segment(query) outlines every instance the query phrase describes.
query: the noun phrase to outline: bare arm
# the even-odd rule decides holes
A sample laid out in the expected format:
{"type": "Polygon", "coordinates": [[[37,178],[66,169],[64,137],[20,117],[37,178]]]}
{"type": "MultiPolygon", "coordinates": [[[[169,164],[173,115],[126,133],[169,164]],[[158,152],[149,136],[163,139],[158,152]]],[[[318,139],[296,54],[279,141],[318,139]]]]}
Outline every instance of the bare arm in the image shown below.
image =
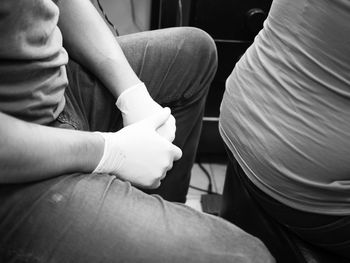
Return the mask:
{"type": "Polygon", "coordinates": [[[126,89],[140,82],[140,81],[130,66],[115,38],[95,8],[89,0],[59,0],[58,4],[60,11],[60,18],[58,24],[62,32],[65,47],[72,58],[88,68],[92,73],[100,79],[116,98],[126,89]]]}
{"type": "MultiPolygon", "coordinates": [[[[60,16],[58,24],[63,36],[64,45],[71,57],[85,67],[106,86],[116,99],[122,97],[121,102],[117,106],[122,113],[124,125],[129,125],[150,116],[159,111],[162,107],[152,99],[146,88],[131,67],[114,36],[95,8],[89,0],[59,0],[58,5],[60,12],[60,16]],[[131,91],[124,96],[120,96],[126,90],[131,91]],[[127,109],[122,105],[128,105],[127,109]],[[134,89],[129,88],[134,87],[134,89]]],[[[163,137],[171,141],[174,139],[176,127],[174,118],[172,115],[158,131],[163,137]]]]}
{"type": "Polygon", "coordinates": [[[98,135],[93,133],[62,129],[48,127],[22,121],[0,112],[0,183],[10,183],[34,181],[59,175],[72,172],[92,172],[97,165],[103,153],[104,143],[103,139],[98,135]]]}

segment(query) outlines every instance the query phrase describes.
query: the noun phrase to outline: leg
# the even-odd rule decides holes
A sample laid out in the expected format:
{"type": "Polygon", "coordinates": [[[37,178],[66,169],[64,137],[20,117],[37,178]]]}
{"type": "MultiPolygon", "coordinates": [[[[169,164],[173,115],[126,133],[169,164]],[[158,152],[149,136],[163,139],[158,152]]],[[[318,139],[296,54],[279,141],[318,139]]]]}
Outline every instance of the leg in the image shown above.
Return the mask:
{"type": "MultiPolygon", "coordinates": [[[[160,188],[148,193],[157,193],[167,200],[185,202],[189,184],[191,170],[194,160],[200,133],[205,102],[206,97],[210,83],[216,71],[217,59],[215,45],[212,39],[201,30],[192,28],[174,28],[140,33],[119,37],[118,40],[129,62],[142,81],[146,84],[152,97],[161,105],[170,107],[177,122],[177,129],[175,142],[183,151],[183,156],[181,160],[175,163],[173,168],[164,179],[160,188]]],[[[77,121],[81,123],[81,128],[85,130],[116,131],[122,127],[122,121],[120,113],[114,104],[115,100],[109,92],[92,76],[80,66],[72,62],[68,67],[68,74],[70,86],[67,90],[67,108],[72,108],[71,112],[75,112],[77,121]]]]}
{"type": "Polygon", "coordinates": [[[183,156],[181,160],[175,163],[172,169],[157,190],[146,192],[159,194],[165,199],[178,202],[185,202],[189,184],[191,170],[197,149],[201,128],[206,96],[211,82],[215,74],[217,65],[217,56],[214,41],[204,32],[198,29],[190,28],[174,28],[165,30],[158,30],[119,38],[119,42],[130,63],[141,80],[145,82],[152,97],[161,105],[170,107],[176,119],[177,127],[175,144],[183,150],[183,156]]]}
{"type": "Polygon", "coordinates": [[[289,231],[308,243],[313,245],[317,248],[321,248],[321,251],[328,251],[334,253],[332,259],[333,257],[334,262],[348,262],[350,258],[350,217],[346,216],[326,215],[307,212],[295,209],[285,205],[267,195],[249,181],[246,183],[250,192],[267,214],[281,226],[285,227],[289,231]],[[336,255],[340,256],[339,259],[336,255]]]}
{"type": "Polygon", "coordinates": [[[63,262],[85,263],[106,262],[258,262],[266,263],[273,261],[262,243],[231,224],[219,218],[200,213],[184,205],[167,202],[157,196],[148,195],[110,175],[75,174],[60,177],[36,183],[16,185],[0,185],[0,262],[34,262],[38,263],[63,262]]]}
{"type": "Polygon", "coordinates": [[[310,213],[294,209],[283,204],[272,198],[260,190],[250,181],[234,158],[229,152],[229,164],[225,182],[221,215],[224,218],[240,227],[249,233],[261,239],[270,250],[278,262],[304,262],[304,258],[294,236],[306,241],[306,244],[311,244],[311,251],[315,250],[312,254],[323,257],[328,262],[326,258],[330,257],[335,262],[347,262],[350,257],[349,251],[350,221],[349,216],[335,216],[310,213]],[[335,254],[327,254],[326,251],[330,251],[335,254]]]}
{"type": "Polygon", "coordinates": [[[268,215],[256,201],[248,190],[244,183],[244,176],[245,176],[240,167],[231,154],[229,154],[229,161],[227,169],[223,193],[222,207],[221,208],[220,216],[234,224],[263,241],[275,258],[277,262],[290,263],[298,263],[305,262],[304,258],[302,254],[291,239],[285,232],[283,228],[272,218],[268,215]]]}

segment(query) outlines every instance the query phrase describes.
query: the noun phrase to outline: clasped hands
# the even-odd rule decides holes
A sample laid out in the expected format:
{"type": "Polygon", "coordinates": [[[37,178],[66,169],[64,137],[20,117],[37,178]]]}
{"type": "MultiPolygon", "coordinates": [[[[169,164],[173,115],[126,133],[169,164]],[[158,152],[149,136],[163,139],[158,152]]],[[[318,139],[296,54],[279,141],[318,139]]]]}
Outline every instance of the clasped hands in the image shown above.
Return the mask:
{"type": "Polygon", "coordinates": [[[182,155],[182,150],[172,143],[175,137],[176,126],[174,117],[172,116],[169,108],[163,108],[151,98],[144,84],[141,83],[130,88],[122,93],[117,100],[116,105],[122,113],[124,128],[114,133],[99,133],[104,139],[105,143],[103,156],[93,173],[105,173],[114,174],[119,178],[131,182],[133,185],[144,188],[156,188],[160,186],[161,181],[172,167],[174,162],[180,159],[182,155]]]}

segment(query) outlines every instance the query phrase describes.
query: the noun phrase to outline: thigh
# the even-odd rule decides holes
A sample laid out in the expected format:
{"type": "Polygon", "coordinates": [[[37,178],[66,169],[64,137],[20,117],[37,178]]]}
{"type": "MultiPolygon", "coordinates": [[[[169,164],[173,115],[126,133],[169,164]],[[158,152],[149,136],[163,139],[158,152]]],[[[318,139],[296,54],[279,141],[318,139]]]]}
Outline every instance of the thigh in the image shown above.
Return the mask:
{"type": "Polygon", "coordinates": [[[120,37],[118,41],[132,67],[147,87],[152,97],[161,105],[170,107],[175,118],[177,129],[174,144],[182,149],[183,155],[180,161],[176,162],[163,181],[160,187],[156,190],[146,192],[160,194],[169,201],[185,202],[190,180],[191,169],[195,158],[202,125],[206,95],[217,68],[217,57],[215,43],[209,35],[201,30],[189,27],[179,27],[139,33],[120,37]]]}
{"type": "Polygon", "coordinates": [[[156,195],[147,195],[112,176],[104,175],[87,175],[78,174],[60,177],[42,182],[22,185],[0,185],[0,197],[1,201],[0,214],[0,262],[72,262],[76,263],[105,262],[272,262],[270,255],[262,243],[233,225],[219,218],[200,213],[184,205],[167,202],[156,195]]]}
{"type": "MultiPolygon", "coordinates": [[[[157,193],[169,201],[185,202],[190,180],[190,175],[196,152],[201,129],[206,96],[211,82],[215,74],[217,65],[217,58],[215,44],[208,34],[201,30],[193,28],[173,28],[144,32],[119,37],[118,41],[134,71],[146,85],[152,97],[161,105],[170,107],[175,118],[177,129],[174,144],[181,148],[183,152],[183,156],[180,161],[176,162],[158,189],[153,191],[146,191],[150,193],[157,193]]],[[[122,119],[120,113],[114,104],[115,100],[102,84],[81,66],[71,61],[68,66],[68,76],[70,85],[66,93],[67,103],[65,111],[72,114],[65,114],[71,117],[77,116],[72,123],[82,123],[83,130],[116,131],[122,127],[122,119]]]]}
{"type": "MultiPolygon", "coordinates": [[[[64,118],[63,122],[68,121],[75,129],[90,131],[99,131],[103,132],[110,131],[117,131],[123,127],[122,116],[115,104],[116,100],[106,87],[93,75],[81,65],[71,59],[67,66],[67,74],[69,82],[69,85],[66,89],[65,94],[66,104],[63,112],[64,118]]],[[[62,122],[59,118],[58,121],[62,122]]]]}
{"type": "Polygon", "coordinates": [[[269,215],[282,225],[286,227],[302,239],[314,245],[335,253],[346,258],[350,259],[350,216],[316,214],[295,209],[284,204],[274,199],[263,192],[259,189],[244,175],[242,169],[241,171],[247,188],[254,198],[269,215]]]}
{"type": "Polygon", "coordinates": [[[160,104],[171,106],[179,104],[183,104],[194,95],[198,93],[206,93],[209,84],[215,74],[217,66],[217,56],[215,43],[209,35],[200,29],[189,27],[177,27],[144,32],[118,37],[117,39],[124,53],[132,67],[141,80],[145,83],[152,97],[160,104]]]}
{"type": "MultiPolygon", "coordinates": [[[[195,28],[180,27],[137,33],[118,37],[117,40],[132,68],[139,77],[146,85],[152,97],[160,104],[171,108],[182,107],[192,101],[204,96],[208,91],[209,86],[216,72],[217,66],[217,56],[215,44],[211,37],[203,31],[195,28]]],[[[66,93],[66,98],[69,110],[73,111],[84,130],[116,131],[122,127],[121,115],[115,104],[115,99],[102,83],[83,67],[71,60],[67,67],[69,83],[66,93]]]]}

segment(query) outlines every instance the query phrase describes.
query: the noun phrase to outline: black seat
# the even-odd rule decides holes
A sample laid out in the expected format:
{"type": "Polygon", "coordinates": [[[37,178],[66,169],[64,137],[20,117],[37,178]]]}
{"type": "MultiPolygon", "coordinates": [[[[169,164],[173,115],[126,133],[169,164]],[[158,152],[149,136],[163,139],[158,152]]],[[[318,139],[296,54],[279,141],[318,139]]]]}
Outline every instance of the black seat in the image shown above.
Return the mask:
{"type": "Polygon", "coordinates": [[[264,242],[278,263],[345,263],[350,261],[314,246],[302,240],[267,214],[252,197],[244,185],[240,177],[236,171],[232,161],[229,161],[226,173],[226,177],[224,187],[222,204],[220,216],[235,224],[247,232],[257,237],[264,242]]]}

